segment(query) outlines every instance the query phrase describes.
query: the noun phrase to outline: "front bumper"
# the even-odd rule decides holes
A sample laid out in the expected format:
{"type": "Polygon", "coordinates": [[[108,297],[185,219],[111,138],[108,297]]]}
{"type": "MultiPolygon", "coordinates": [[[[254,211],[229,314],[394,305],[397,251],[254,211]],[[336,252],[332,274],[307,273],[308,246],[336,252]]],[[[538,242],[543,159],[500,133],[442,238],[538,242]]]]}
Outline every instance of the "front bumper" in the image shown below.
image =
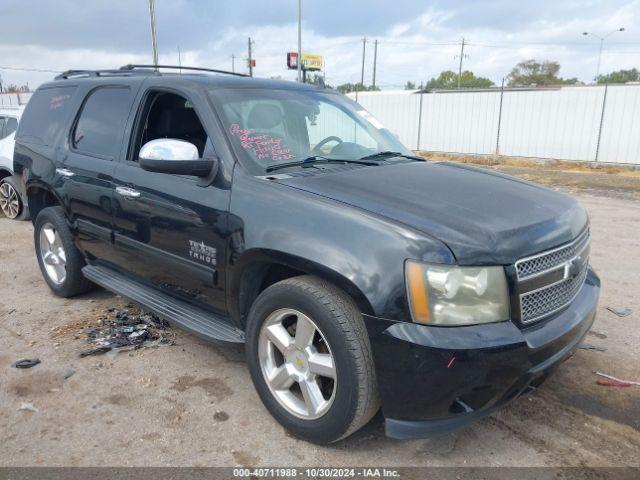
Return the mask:
{"type": "Polygon", "coordinates": [[[512,322],[460,327],[438,327],[406,322],[392,322],[365,315],[372,346],[387,436],[404,439],[427,437],[447,433],[466,426],[541,384],[556,367],[572,353],[590,328],[595,318],[600,288],[599,277],[590,269],[584,285],[575,300],[565,309],[540,323],[521,329],[512,322]]]}

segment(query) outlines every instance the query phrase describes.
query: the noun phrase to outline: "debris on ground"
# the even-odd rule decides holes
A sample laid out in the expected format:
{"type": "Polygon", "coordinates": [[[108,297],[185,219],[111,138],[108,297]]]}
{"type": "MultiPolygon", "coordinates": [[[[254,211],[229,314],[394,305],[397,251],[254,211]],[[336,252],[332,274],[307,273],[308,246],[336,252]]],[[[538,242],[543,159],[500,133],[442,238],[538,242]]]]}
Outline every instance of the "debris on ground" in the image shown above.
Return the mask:
{"type": "Polygon", "coordinates": [[[607,351],[606,347],[597,346],[592,344],[586,343],[582,343],[578,345],[578,349],[593,350],[603,352],[607,351]]]}
{"type": "Polygon", "coordinates": [[[63,379],[66,380],[75,374],[76,372],[73,368],[69,367],[70,368],[67,368],[63,374],[63,379]]]}
{"type": "Polygon", "coordinates": [[[596,384],[603,386],[614,387],[630,387],[633,385],[630,383],[626,382],[622,382],[607,380],[600,380],[600,379],[596,381],[596,384]]]}
{"type": "Polygon", "coordinates": [[[109,352],[115,355],[120,351],[125,351],[137,349],[144,347],[155,347],[161,345],[173,344],[175,335],[171,331],[167,322],[150,313],[143,312],[130,305],[123,309],[117,309],[111,308],[107,310],[107,315],[99,319],[97,324],[88,326],[85,330],[88,342],[92,344],[91,348],[79,352],[79,357],[84,357],[103,354],[109,352]]]}
{"type": "Polygon", "coordinates": [[[625,380],[597,371],[592,372],[597,375],[606,378],[611,382],[605,382],[599,379],[596,383],[600,385],[613,386],[630,386],[634,385],[636,386],[640,386],[640,382],[637,381],[625,380]]]}
{"type": "Polygon", "coordinates": [[[226,421],[229,419],[229,415],[226,412],[222,411],[216,411],[213,416],[214,420],[221,421],[226,421]]]}
{"type": "Polygon", "coordinates": [[[588,335],[598,337],[596,338],[602,339],[606,339],[607,337],[608,336],[604,334],[596,331],[590,330],[588,333],[588,335]]]}
{"type": "Polygon", "coordinates": [[[38,412],[39,411],[32,403],[26,402],[22,402],[21,407],[20,405],[19,410],[26,411],[34,412],[38,412]]]}
{"type": "Polygon", "coordinates": [[[632,312],[631,308],[618,309],[614,307],[607,306],[605,308],[619,317],[624,317],[629,316],[632,312]]]}
{"type": "Polygon", "coordinates": [[[34,359],[21,359],[12,364],[12,367],[17,368],[19,368],[23,369],[30,368],[42,362],[37,358],[32,358],[34,359]]]}

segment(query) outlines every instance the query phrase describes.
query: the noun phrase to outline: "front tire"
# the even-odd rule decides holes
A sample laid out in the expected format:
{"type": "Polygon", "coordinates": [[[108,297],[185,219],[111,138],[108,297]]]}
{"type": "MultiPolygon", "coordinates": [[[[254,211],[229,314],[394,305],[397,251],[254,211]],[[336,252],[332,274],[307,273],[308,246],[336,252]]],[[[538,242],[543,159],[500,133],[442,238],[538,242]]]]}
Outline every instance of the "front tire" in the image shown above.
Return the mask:
{"type": "Polygon", "coordinates": [[[81,270],[85,265],[84,258],[75,245],[62,208],[58,206],[53,206],[41,210],[36,219],[34,230],[34,238],[36,254],[43,277],[50,288],[56,295],[67,298],[86,292],[92,288],[92,284],[84,277],[81,270]]]}
{"type": "Polygon", "coordinates": [[[246,354],[252,379],[262,401],[273,416],[288,430],[297,436],[316,443],[331,443],[346,437],[365,425],[379,409],[379,400],[370,344],[363,320],[353,300],[336,287],[316,277],[302,276],[282,281],[271,286],[261,293],[254,303],[248,316],[246,354]]]}

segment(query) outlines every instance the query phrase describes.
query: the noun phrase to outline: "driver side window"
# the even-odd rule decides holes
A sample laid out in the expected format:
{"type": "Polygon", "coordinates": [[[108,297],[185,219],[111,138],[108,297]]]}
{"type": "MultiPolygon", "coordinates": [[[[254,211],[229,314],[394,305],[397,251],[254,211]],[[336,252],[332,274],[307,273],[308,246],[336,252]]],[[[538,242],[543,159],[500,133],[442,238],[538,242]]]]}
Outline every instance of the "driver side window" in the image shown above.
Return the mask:
{"type": "MultiPolygon", "coordinates": [[[[338,108],[326,102],[319,102],[319,112],[313,115],[309,115],[305,117],[310,146],[312,149],[321,141],[330,136],[337,136],[344,142],[353,142],[367,148],[377,148],[377,143],[366,131],[366,130],[347,114],[338,108]]],[[[327,142],[321,149],[321,154],[325,155],[329,154],[332,148],[336,146],[336,142],[327,142]]]]}
{"type": "Polygon", "coordinates": [[[181,140],[191,143],[196,147],[200,158],[214,154],[213,146],[207,135],[201,122],[191,103],[186,98],[173,93],[158,91],[149,94],[142,108],[142,115],[134,139],[131,160],[137,161],[141,147],[150,141],[163,138],[181,140]]]}

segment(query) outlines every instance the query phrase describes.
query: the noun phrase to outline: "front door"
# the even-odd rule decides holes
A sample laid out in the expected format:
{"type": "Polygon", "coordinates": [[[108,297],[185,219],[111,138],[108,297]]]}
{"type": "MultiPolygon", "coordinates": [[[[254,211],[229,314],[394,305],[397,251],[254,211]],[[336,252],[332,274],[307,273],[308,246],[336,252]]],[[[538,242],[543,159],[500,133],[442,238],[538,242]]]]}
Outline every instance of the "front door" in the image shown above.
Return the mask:
{"type": "Polygon", "coordinates": [[[225,312],[224,279],[225,237],[230,190],[221,187],[215,182],[208,186],[196,177],[151,172],[143,170],[137,162],[139,149],[147,142],[159,138],[181,139],[192,143],[198,148],[201,157],[215,154],[210,140],[192,103],[184,96],[171,92],[150,90],[144,95],[132,134],[129,159],[119,163],[115,172],[114,219],[115,249],[120,267],[136,277],[173,295],[219,312],[225,312]]]}

